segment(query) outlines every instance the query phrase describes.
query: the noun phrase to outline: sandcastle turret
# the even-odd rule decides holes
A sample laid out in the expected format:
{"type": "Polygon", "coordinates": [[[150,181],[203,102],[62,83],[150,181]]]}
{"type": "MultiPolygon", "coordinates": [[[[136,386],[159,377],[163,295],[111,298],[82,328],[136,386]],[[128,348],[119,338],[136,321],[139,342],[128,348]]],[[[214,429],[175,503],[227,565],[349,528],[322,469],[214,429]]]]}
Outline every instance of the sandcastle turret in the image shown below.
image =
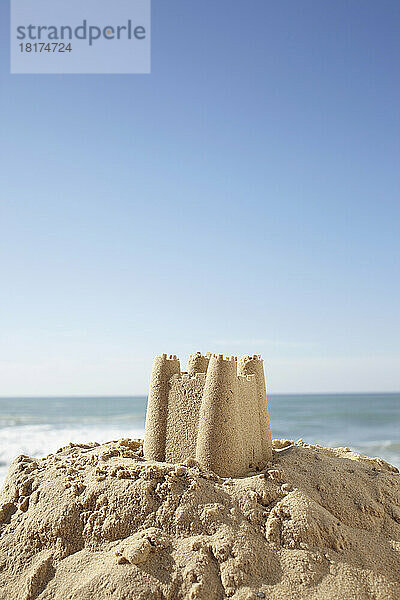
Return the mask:
{"type": "Polygon", "coordinates": [[[173,374],[180,374],[180,362],[175,355],[170,355],[164,354],[155,358],[152,371],[148,401],[145,427],[144,450],[145,456],[150,460],[161,461],[165,461],[166,430],[168,411],[168,401],[170,389],[170,380],[173,374]]]}
{"type": "Polygon", "coordinates": [[[250,470],[263,468],[272,456],[271,434],[269,424],[263,363],[259,355],[243,357],[237,367],[237,358],[233,356],[225,358],[221,355],[202,354],[198,352],[190,356],[186,372],[181,373],[179,361],[175,355],[155,357],[151,379],[146,420],[144,450],[146,459],[155,461],[180,462],[188,458],[194,458],[202,465],[225,477],[243,476],[250,470]]]}
{"type": "Polygon", "coordinates": [[[202,373],[206,373],[207,371],[210,358],[210,354],[203,356],[200,351],[199,353],[191,354],[188,361],[187,370],[188,374],[202,373]]]}
{"type": "Polygon", "coordinates": [[[242,442],[240,423],[240,407],[238,400],[237,363],[235,357],[224,359],[222,355],[213,355],[210,359],[205,382],[199,417],[196,451],[196,458],[199,463],[223,476],[232,476],[244,474],[246,469],[240,449],[242,442]]]}
{"type": "Polygon", "coordinates": [[[270,461],[272,457],[272,444],[269,417],[267,402],[265,378],[263,365],[263,361],[260,355],[246,356],[245,354],[239,362],[238,367],[238,374],[244,376],[255,374],[257,390],[258,416],[260,429],[261,453],[261,461],[270,461]]]}

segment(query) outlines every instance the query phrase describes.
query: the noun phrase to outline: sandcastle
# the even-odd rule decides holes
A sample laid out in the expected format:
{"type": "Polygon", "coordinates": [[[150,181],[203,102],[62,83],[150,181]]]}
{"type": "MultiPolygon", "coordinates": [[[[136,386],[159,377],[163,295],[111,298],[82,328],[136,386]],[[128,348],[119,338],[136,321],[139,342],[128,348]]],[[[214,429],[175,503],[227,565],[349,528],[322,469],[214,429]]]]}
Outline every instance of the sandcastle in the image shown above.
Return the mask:
{"type": "Polygon", "coordinates": [[[252,470],[263,467],[272,457],[272,449],[263,362],[260,355],[245,356],[238,362],[235,356],[225,358],[221,355],[209,354],[203,355],[199,352],[190,356],[186,372],[181,372],[179,359],[174,355],[164,354],[155,358],[151,378],[145,428],[144,453],[147,460],[175,463],[191,458],[223,477],[241,477],[252,470]]]}

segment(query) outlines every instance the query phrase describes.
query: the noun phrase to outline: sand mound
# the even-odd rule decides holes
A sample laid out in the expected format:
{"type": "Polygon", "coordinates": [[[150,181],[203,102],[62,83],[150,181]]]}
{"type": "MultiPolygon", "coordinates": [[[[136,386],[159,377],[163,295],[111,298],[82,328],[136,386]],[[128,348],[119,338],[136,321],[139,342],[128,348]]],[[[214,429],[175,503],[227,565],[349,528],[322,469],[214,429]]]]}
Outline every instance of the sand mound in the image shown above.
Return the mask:
{"type": "Polygon", "coordinates": [[[201,468],[191,459],[179,465],[143,461],[141,442],[132,439],[100,445],[72,445],[38,461],[21,455],[12,465],[0,498],[0,599],[5,600],[172,600],[187,599],[220,600],[224,598],[285,600],[314,599],[400,600],[400,476],[395,468],[380,460],[367,458],[346,449],[328,449],[299,442],[295,446],[284,440],[275,440],[273,461],[265,472],[238,479],[223,479],[201,468]]]}

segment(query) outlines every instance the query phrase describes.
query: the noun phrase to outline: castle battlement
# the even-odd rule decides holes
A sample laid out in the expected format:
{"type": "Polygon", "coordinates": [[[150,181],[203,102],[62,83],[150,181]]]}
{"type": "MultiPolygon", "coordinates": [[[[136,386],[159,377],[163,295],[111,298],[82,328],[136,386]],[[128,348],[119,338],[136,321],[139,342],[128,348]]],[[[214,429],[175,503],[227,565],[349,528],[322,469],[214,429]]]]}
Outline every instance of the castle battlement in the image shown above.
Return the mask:
{"type": "Polygon", "coordinates": [[[145,456],[148,460],[172,462],[181,462],[189,457],[194,458],[202,465],[222,476],[241,476],[255,468],[262,468],[272,458],[272,450],[263,362],[260,355],[243,356],[238,363],[237,357],[197,352],[189,357],[186,371],[181,373],[179,360],[176,355],[163,354],[155,358],[151,378],[146,420],[144,447],[145,456]]]}
{"type": "Polygon", "coordinates": [[[254,374],[252,375],[238,375],[238,380],[241,381],[249,381],[256,380],[256,376],[254,374]]]}

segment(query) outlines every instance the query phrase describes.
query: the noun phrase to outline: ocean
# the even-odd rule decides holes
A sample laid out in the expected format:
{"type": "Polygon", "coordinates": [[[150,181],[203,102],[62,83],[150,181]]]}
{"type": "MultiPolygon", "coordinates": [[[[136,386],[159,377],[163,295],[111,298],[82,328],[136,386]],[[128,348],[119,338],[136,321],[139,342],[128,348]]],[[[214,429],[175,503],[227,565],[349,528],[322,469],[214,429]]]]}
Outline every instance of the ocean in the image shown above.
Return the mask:
{"type": "MultiPolygon", "coordinates": [[[[52,398],[0,398],[0,483],[4,480],[10,462],[20,453],[35,457],[44,456],[71,442],[108,441],[128,437],[143,437],[146,402],[146,397],[56,397],[52,398]]],[[[323,395],[273,395],[268,398],[272,434],[273,438],[302,439],[307,442],[330,446],[347,446],[369,456],[378,456],[400,468],[400,394],[327,394],[323,395]]]]}

